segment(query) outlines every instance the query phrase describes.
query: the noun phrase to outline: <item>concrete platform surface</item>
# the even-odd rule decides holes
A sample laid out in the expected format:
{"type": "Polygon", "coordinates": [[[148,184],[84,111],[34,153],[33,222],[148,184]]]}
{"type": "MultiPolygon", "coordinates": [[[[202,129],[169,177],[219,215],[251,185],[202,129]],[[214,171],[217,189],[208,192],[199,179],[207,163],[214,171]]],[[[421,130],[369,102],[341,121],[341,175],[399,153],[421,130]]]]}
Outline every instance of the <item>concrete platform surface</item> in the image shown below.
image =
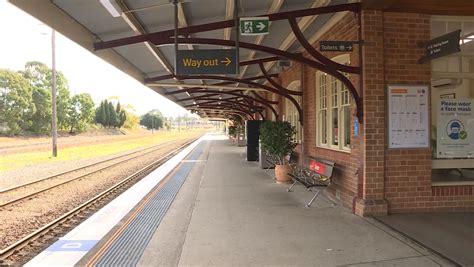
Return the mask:
{"type": "Polygon", "coordinates": [[[415,240],[448,258],[464,266],[474,266],[474,213],[421,213],[417,214],[398,214],[377,218],[382,222],[407,235],[415,240]]]}
{"type": "Polygon", "coordinates": [[[286,192],[288,185],[275,184],[271,177],[258,167],[257,162],[245,162],[245,148],[233,146],[229,141],[221,137],[209,142],[200,160],[201,164],[196,164],[161,223],[139,261],[138,266],[337,266],[344,265],[367,266],[450,266],[451,264],[373,219],[366,219],[351,214],[349,210],[340,206],[334,206],[322,194],[309,209],[303,206],[312,197],[312,193],[297,185],[291,193],[286,192]]]}

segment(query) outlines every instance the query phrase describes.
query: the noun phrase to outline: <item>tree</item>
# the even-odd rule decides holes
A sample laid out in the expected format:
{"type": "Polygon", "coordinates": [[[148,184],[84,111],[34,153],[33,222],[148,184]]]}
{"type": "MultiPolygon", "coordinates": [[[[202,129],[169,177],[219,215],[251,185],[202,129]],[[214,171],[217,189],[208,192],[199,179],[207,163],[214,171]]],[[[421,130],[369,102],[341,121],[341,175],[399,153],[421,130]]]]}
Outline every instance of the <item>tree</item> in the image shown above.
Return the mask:
{"type": "Polygon", "coordinates": [[[118,100],[116,107],[116,114],[119,114],[121,111],[121,106],[119,101],[118,100]]]}
{"type": "MultiPolygon", "coordinates": [[[[36,61],[32,61],[25,64],[25,70],[20,72],[29,82],[31,86],[35,89],[41,89],[46,90],[51,92],[52,82],[52,70],[45,64],[41,62],[36,61]]],[[[69,88],[67,80],[62,72],[58,71],[56,77],[57,101],[56,99],[57,107],[57,114],[58,128],[62,129],[66,129],[68,127],[67,120],[67,113],[69,108],[70,100],[70,95],[69,88]]]]}
{"type": "Polygon", "coordinates": [[[110,125],[110,111],[108,107],[109,107],[108,101],[106,100],[104,100],[104,107],[103,107],[105,115],[105,119],[104,124],[105,122],[104,126],[106,127],[110,125]]]}
{"type": "Polygon", "coordinates": [[[140,124],[141,125],[145,126],[148,129],[158,129],[163,127],[163,117],[160,111],[158,110],[152,110],[141,117],[140,124]]]}
{"type": "Polygon", "coordinates": [[[0,95],[0,123],[5,123],[7,127],[6,132],[8,134],[15,134],[19,133],[21,129],[28,129],[31,125],[31,117],[35,112],[35,106],[32,100],[32,94],[33,88],[25,78],[19,73],[6,69],[0,69],[0,86],[1,90],[0,95]]]}
{"type": "Polygon", "coordinates": [[[107,112],[108,114],[107,110],[109,110],[105,107],[107,106],[104,101],[102,104],[101,113],[102,124],[105,128],[107,125],[107,112]]]}
{"type": "Polygon", "coordinates": [[[67,80],[64,75],[60,72],[58,72],[56,78],[57,76],[57,115],[58,127],[61,129],[65,129],[69,127],[67,120],[67,112],[69,108],[70,102],[70,92],[68,88],[69,88],[67,81],[67,80]]]}
{"type": "Polygon", "coordinates": [[[125,116],[126,118],[123,127],[127,129],[135,129],[139,124],[140,118],[136,115],[133,113],[127,111],[123,111],[125,112],[125,116]]]}
{"type": "Polygon", "coordinates": [[[31,119],[32,123],[30,130],[38,134],[45,134],[51,131],[51,126],[52,113],[51,106],[51,95],[50,91],[40,88],[34,88],[32,95],[32,100],[36,110],[31,119]]]}
{"type": "Polygon", "coordinates": [[[24,71],[19,72],[30,82],[31,86],[38,88],[47,89],[51,90],[51,78],[52,74],[51,71],[47,65],[41,62],[37,61],[30,61],[25,64],[24,71]]]}
{"type": "Polygon", "coordinates": [[[109,114],[109,123],[108,125],[115,128],[117,123],[117,115],[114,107],[112,102],[109,102],[108,106],[109,114]]]}
{"type": "Polygon", "coordinates": [[[105,120],[106,122],[105,116],[104,103],[102,100],[100,104],[97,108],[95,114],[95,123],[99,123],[100,124],[104,127],[105,127],[105,120]]]}
{"type": "Polygon", "coordinates": [[[127,118],[127,116],[125,110],[122,110],[119,115],[119,122],[118,126],[119,128],[123,127],[127,118]]]}
{"type": "Polygon", "coordinates": [[[115,127],[121,128],[124,124],[126,119],[126,115],[125,110],[122,110],[121,107],[120,102],[117,102],[116,111],[117,118],[115,127]]]}
{"type": "Polygon", "coordinates": [[[81,131],[85,130],[87,124],[93,121],[94,113],[94,102],[89,94],[84,93],[82,94],[74,95],[71,100],[71,104],[69,107],[67,114],[67,122],[70,128],[70,133],[74,133],[74,130],[81,131]]]}
{"type": "Polygon", "coordinates": [[[96,110],[95,121],[96,123],[100,123],[104,127],[115,127],[119,128],[123,127],[127,118],[127,114],[118,101],[117,106],[116,104],[115,109],[112,101],[104,100],[96,110]]]}

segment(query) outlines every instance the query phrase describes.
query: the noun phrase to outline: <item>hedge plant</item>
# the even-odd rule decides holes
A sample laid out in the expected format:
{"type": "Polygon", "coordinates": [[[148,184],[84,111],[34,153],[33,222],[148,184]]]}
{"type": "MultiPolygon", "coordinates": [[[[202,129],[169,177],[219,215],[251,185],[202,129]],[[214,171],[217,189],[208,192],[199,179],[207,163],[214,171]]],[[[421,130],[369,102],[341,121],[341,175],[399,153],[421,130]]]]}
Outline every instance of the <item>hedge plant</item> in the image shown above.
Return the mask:
{"type": "Polygon", "coordinates": [[[260,131],[260,139],[263,147],[267,152],[270,156],[274,157],[279,165],[284,165],[288,163],[287,156],[291,154],[297,143],[294,140],[294,136],[296,132],[295,127],[291,126],[290,122],[282,121],[264,121],[261,126],[260,131]]]}

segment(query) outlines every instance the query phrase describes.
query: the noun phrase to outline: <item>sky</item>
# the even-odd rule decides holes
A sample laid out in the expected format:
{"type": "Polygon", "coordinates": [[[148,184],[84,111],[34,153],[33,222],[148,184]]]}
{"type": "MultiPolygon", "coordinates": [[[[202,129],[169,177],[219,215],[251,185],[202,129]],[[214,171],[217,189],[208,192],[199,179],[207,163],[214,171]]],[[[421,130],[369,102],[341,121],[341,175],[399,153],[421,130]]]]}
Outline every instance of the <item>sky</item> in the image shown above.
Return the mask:
{"type": "MultiPolygon", "coordinates": [[[[118,96],[121,104],[131,104],[135,109],[134,113],[141,115],[153,109],[158,109],[166,116],[171,116],[175,117],[185,115],[187,111],[171,101],[155,92],[73,42],[56,31],[56,69],[64,73],[69,83],[71,94],[89,93],[97,105],[102,100],[114,96],[118,96]]],[[[5,68],[17,71],[24,69],[25,63],[29,61],[40,61],[51,67],[51,29],[38,20],[4,0],[0,0],[0,68],[5,68]]]]}

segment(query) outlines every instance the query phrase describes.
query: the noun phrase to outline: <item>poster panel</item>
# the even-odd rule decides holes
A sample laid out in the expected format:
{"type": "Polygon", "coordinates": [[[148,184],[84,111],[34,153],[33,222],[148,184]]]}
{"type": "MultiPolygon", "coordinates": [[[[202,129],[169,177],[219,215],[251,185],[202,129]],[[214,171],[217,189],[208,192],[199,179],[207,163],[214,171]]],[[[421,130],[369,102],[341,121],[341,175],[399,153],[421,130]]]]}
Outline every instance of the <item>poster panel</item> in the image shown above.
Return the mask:
{"type": "Polygon", "coordinates": [[[474,158],[474,119],[472,111],[474,103],[474,99],[449,99],[445,98],[438,101],[439,103],[437,113],[437,141],[437,149],[436,158],[474,158]]]}
{"type": "Polygon", "coordinates": [[[428,86],[408,85],[388,85],[388,148],[429,148],[429,114],[428,105],[429,101],[428,86]]]}

